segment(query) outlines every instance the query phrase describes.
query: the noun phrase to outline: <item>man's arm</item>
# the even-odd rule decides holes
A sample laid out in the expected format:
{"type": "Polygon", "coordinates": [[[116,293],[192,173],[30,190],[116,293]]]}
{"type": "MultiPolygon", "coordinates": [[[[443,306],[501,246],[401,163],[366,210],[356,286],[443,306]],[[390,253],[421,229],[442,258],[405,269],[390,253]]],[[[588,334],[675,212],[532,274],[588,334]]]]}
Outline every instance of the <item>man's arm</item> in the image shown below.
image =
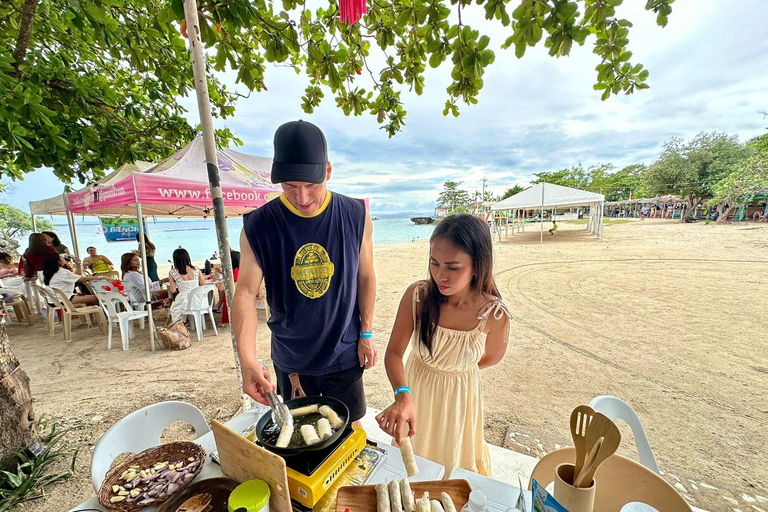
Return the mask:
{"type": "Polygon", "coordinates": [[[256,303],[256,298],[260,289],[263,278],[263,272],[258,263],[243,228],[240,239],[241,259],[238,282],[232,306],[231,321],[236,340],[243,381],[243,391],[257,401],[263,404],[267,404],[264,390],[269,391],[273,390],[268,374],[261,366],[257,358],[255,345],[258,325],[256,303]]]}
{"type": "MultiPolygon", "coordinates": [[[[366,212],[364,230],[359,259],[358,284],[358,303],[361,319],[361,331],[366,332],[372,331],[376,291],[376,284],[373,258],[372,221],[368,212],[366,212]]],[[[358,348],[359,364],[366,369],[373,367],[377,361],[377,352],[372,338],[360,338],[358,348]]]]}

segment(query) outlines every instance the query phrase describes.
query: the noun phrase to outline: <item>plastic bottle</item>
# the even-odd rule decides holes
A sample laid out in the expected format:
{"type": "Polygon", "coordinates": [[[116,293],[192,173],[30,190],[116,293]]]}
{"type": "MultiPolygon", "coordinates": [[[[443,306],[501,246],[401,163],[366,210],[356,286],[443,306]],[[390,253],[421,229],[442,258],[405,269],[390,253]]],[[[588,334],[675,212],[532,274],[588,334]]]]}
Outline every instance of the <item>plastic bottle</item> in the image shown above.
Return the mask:
{"type": "Polygon", "coordinates": [[[49,308],[45,307],[41,309],[42,318],[45,320],[47,320],[48,314],[48,309],[49,308]]]}
{"type": "Polygon", "coordinates": [[[461,509],[461,512],[489,512],[489,509],[487,508],[486,499],[485,495],[481,491],[473,490],[470,494],[468,503],[461,509]]]}

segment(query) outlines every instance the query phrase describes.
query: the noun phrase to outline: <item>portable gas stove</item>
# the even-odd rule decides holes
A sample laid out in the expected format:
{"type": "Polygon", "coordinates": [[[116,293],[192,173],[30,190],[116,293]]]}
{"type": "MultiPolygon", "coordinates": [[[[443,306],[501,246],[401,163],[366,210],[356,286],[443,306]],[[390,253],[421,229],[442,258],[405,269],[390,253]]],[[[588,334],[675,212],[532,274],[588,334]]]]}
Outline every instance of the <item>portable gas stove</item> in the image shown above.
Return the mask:
{"type": "Polygon", "coordinates": [[[367,438],[364,430],[356,427],[348,427],[341,436],[333,445],[321,450],[309,451],[293,456],[283,456],[286,462],[289,491],[291,498],[302,505],[311,509],[328,490],[338,477],[346,470],[349,465],[365,447],[367,438]]]}

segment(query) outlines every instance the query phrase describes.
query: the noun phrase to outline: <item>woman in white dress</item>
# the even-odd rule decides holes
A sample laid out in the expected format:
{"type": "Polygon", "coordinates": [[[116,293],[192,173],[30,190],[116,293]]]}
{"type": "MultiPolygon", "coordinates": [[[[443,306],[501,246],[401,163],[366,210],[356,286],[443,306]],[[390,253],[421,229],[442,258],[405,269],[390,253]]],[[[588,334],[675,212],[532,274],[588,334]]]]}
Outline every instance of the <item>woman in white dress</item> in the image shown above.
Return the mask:
{"type": "Polygon", "coordinates": [[[205,284],[205,279],[201,271],[193,266],[192,267],[190,255],[185,249],[179,248],[173,252],[173,267],[170,272],[169,277],[169,282],[170,292],[174,299],[170,309],[171,317],[171,321],[175,322],[181,319],[182,312],[187,306],[189,292],[194,289],[205,284]]]}

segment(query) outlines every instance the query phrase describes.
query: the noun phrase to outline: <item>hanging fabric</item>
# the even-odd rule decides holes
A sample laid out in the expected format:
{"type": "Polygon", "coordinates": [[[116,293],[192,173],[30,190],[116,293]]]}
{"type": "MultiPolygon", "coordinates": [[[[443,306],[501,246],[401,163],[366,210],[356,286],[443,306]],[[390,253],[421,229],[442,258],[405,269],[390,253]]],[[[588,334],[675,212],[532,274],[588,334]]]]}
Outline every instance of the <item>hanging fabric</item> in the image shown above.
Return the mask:
{"type": "Polygon", "coordinates": [[[352,26],[359,21],[363,14],[367,14],[367,7],[366,0],[339,0],[340,16],[340,20],[343,24],[345,22],[352,26]]]}

